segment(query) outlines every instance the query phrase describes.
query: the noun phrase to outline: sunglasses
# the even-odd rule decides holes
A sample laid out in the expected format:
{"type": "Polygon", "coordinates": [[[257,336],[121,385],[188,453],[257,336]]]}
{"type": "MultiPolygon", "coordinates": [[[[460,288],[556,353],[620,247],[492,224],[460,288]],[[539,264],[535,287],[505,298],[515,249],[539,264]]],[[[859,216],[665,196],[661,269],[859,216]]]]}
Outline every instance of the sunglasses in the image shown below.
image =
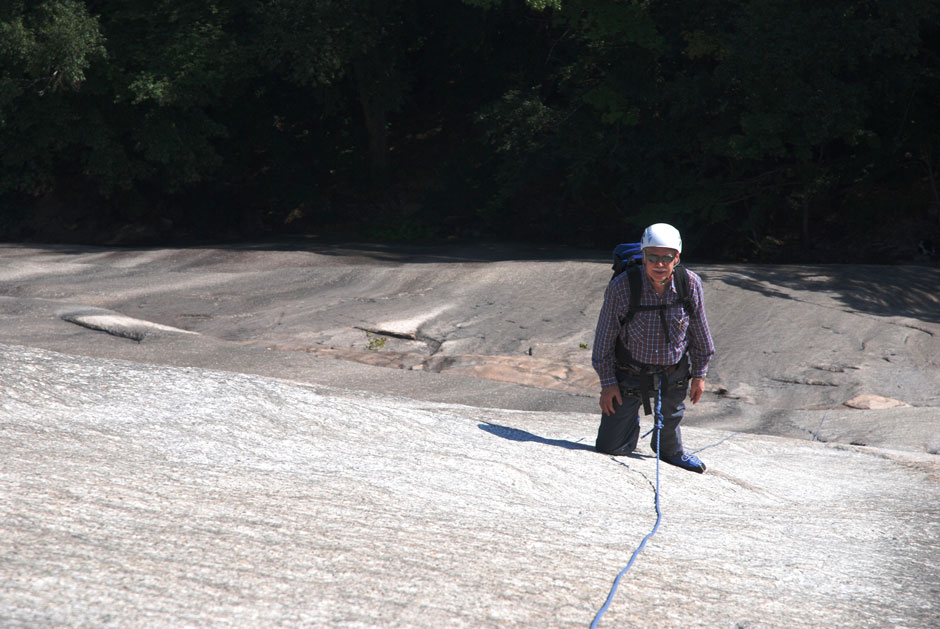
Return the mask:
{"type": "Polygon", "coordinates": [[[676,258],[676,256],[671,254],[659,255],[651,253],[645,253],[645,256],[648,261],[654,264],[661,262],[667,265],[673,262],[676,258]]]}

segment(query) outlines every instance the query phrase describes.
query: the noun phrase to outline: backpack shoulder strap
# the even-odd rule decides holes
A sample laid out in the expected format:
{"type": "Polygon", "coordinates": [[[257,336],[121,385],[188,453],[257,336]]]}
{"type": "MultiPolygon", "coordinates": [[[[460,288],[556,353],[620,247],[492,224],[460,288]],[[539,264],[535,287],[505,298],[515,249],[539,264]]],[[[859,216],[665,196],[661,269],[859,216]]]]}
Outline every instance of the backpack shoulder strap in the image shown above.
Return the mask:
{"type": "MultiPolygon", "coordinates": [[[[620,319],[620,325],[623,331],[623,334],[627,334],[627,325],[634,317],[637,311],[642,309],[640,305],[640,300],[642,293],[642,266],[635,266],[627,269],[630,292],[629,303],[627,312],[620,319]]],[[[620,335],[618,335],[615,345],[615,357],[617,366],[624,366],[635,362],[632,358],[629,351],[620,335]]]]}
{"type": "Polygon", "coordinates": [[[690,285],[691,281],[688,271],[681,263],[674,268],[675,289],[678,296],[678,301],[683,307],[688,315],[692,316],[694,308],[691,297],[691,289],[690,285]]]}
{"type": "Polygon", "coordinates": [[[638,310],[640,310],[640,301],[642,294],[642,267],[634,267],[627,270],[630,287],[630,300],[627,313],[621,323],[625,324],[632,320],[638,310]]]}

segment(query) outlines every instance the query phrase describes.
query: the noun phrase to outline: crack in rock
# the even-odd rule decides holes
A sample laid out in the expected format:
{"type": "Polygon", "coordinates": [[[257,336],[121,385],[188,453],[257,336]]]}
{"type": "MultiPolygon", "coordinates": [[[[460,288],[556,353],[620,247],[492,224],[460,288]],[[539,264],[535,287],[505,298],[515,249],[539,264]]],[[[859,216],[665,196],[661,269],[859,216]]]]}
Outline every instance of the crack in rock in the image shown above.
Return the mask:
{"type": "Polygon", "coordinates": [[[438,352],[444,342],[424,334],[419,331],[411,332],[400,332],[379,328],[370,328],[359,326],[354,326],[355,328],[371,334],[406,340],[411,340],[425,343],[428,347],[429,351],[432,356],[438,352]]]}
{"type": "Polygon", "coordinates": [[[808,378],[801,379],[795,378],[783,378],[771,377],[770,380],[786,384],[794,384],[812,386],[817,386],[838,387],[840,384],[831,382],[808,378]]]}

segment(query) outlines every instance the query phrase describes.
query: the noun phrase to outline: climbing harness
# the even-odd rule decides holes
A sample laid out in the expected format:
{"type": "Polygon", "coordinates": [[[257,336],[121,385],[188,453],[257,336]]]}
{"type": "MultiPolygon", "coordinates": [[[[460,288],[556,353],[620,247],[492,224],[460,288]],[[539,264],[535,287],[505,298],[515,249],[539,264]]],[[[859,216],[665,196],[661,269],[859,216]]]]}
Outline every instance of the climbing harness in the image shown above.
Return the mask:
{"type": "MultiPolygon", "coordinates": [[[[632,381],[641,383],[639,388],[626,386],[626,380],[620,381],[621,396],[641,400],[645,415],[653,414],[650,398],[650,393],[657,390],[656,377],[662,378],[678,371],[686,375],[671,384],[670,389],[685,390],[688,384],[689,369],[689,356],[686,352],[678,363],[669,366],[649,365],[635,362],[625,366],[618,363],[617,371],[631,377],[632,381]]],[[[659,383],[664,386],[664,382],[659,383]]]]}
{"type": "Polygon", "coordinates": [[[591,625],[591,629],[596,629],[601,617],[607,610],[615,594],[623,575],[631,568],[636,558],[644,548],[648,540],[656,534],[662,518],[660,506],[660,458],[659,454],[661,429],[663,428],[662,401],[665,378],[658,376],[654,376],[658,383],[655,412],[656,448],[657,459],[656,468],[655,507],[657,518],[654,526],[650,533],[645,536],[627,564],[617,575],[605,602],[596,615],[591,625]]]}

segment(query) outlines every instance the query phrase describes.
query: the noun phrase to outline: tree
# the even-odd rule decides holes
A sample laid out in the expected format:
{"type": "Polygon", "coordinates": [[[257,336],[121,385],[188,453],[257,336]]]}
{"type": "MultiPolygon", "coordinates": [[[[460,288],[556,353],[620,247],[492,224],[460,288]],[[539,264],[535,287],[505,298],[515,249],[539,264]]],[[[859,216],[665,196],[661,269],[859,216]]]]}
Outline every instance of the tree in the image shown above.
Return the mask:
{"type": "Polygon", "coordinates": [[[345,84],[353,86],[367,134],[368,163],[376,180],[384,179],[388,165],[388,114],[401,106],[409,85],[404,59],[411,47],[420,46],[420,34],[412,32],[410,25],[416,14],[413,2],[393,2],[389,0],[274,0],[266,5],[263,14],[264,24],[263,49],[269,65],[294,83],[310,88],[320,108],[343,107],[341,87],[345,84]]]}
{"type": "MultiPolygon", "coordinates": [[[[775,0],[710,0],[703,2],[635,2],[570,0],[555,15],[553,62],[536,84],[516,88],[513,93],[529,95],[525,106],[508,106],[491,119],[509,122],[514,112],[539,111],[539,116],[516,116],[516,122],[491,131],[491,146],[515,146],[517,154],[500,151],[507,163],[500,170],[524,164],[506,183],[499,201],[502,207],[524,205],[534,177],[557,182],[562,173],[565,194],[554,194],[547,200],[570,218],[563,205],[579,204],[576,222],[597,234],[621,232],[610,218],[620,216],[627,230],[655,220],[673,220],[706,241],[736,244],[730,249],[711,248],[719,255],[763,254],[766,243],[786,241],[795,233],[807,248],[813,236],[845,221],[838,208],[859,207],[858,191],[887,177],[907,178],[911,168],[897,151],[902,145],[923,164],[930,150],[913,147],[905,117],[915,110],[918,128],[927,130],[936,112],[927,95],[935,92],[935,75],[925,69],[926,50],[920,32],[936,24],[936,5],[929,0],[818,3],[775,0]],[[504,140],[515,137],[539,138],[527,148],[504,140]]],[[[919,139],[933,144],[936,134],[929,133],[919,139]]],[[[925,172],[938,172],[930,157],[925,172]]]]}
{"type": "Polygon", "coordinates": [[[83,3],[70,0],[56,0],[51,2],[13,2],[0,9],[0,157],[0,191],[33,192],[50,184],[53,178],[52,165],[75,136],[75,129],[82,115],[70,107],[69,102],[79,98],[89,66],[105,58],[104,40],[98,20],[88,13],[83,3]]]}

